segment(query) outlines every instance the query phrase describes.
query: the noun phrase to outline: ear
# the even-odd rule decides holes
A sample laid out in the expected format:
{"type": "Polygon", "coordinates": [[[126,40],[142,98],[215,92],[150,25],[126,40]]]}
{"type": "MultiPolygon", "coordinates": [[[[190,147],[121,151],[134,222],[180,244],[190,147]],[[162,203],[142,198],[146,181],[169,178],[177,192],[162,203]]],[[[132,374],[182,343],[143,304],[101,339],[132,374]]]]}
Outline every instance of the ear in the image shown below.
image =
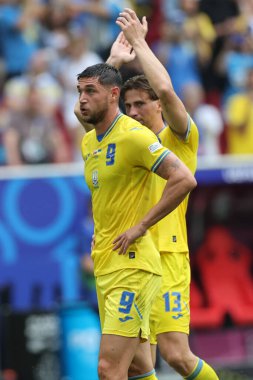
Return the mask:
{"type": "Polygon", "coordinates": [[[157,108],[158,112],[162,112],[162,108],[161,103],[159,98],[157,101],[157,108]]]}
{"type": "Polygon", "coordinates": [[[114,87],[112,88],[111,89],[111,97],[113,101],[118,101],[118,99],[119,101],[120,91],[119,87],[114,87]]]}

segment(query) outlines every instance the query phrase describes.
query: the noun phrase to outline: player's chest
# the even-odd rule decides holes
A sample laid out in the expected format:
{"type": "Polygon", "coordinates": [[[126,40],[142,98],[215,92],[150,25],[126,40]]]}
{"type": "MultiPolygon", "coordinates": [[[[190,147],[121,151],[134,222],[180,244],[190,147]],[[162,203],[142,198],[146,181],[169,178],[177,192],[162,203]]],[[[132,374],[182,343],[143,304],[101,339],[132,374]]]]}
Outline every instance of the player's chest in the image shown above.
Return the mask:
{"type": "Polygon", "coordinates": [[[85,175],[86,181],[90,189],[97,188],[101,187],[101,185],[108,185],[112,186],[112,184],[120,181],[122,177],[127,174],[127,163],[125,157],[125,150],[124,145],[120,142],[113,141],[106,144],[95,146],[93,146],[85,151],[84,157],[85,165],[85,175]]]}

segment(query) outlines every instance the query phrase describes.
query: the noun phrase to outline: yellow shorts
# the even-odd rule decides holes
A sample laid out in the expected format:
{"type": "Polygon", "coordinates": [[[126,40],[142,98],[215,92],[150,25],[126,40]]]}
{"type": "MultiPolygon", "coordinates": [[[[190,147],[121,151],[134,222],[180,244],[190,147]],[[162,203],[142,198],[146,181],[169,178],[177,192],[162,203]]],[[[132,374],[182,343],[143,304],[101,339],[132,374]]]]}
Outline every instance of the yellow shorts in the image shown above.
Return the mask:
{"type": "Polygon", "coordinates": [[[96,282],[97,294],[102,334],[110,334],[128,337],[140,337],[146,340],[150,334],[149,323],[150,312],[152,304],[159,291],[161,284],[161,276],[137,269],[124,269],[112,273],[97,277],[96,282]]]}
{"type": "Polygon", "coordinates": [[[190,312],[189,308],[190,288],[190,280],[191,276],[190,271],[189,252],[183,252],[175,253],[169,252],[161,252],[162,270],[162,285],[153,305],[150,316],[150,328],[151,332],[150,339],[151,344],[157,344],[156,335],[158,334],[168,332],[181,332],[189,334],[190,312]]]}

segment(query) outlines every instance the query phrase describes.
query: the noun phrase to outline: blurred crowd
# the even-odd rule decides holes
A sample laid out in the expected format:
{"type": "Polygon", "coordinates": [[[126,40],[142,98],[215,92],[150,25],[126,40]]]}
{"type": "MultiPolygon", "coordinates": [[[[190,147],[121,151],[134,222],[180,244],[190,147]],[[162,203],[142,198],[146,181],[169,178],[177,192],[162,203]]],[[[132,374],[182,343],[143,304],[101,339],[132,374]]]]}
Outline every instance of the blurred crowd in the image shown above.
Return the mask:
{"type": "MultiPolygon", "coordinates": [[[[146,15],[149,25],[147,40],[151,47],[170,73],[175,90],[183,101],[188,111],[199,127],[200,135],[199,155],[236,154],[253,154],[253,0],[0,0],[0,165],[12,165],[71,162],[81,160],[79,146],[83,131],[75,117],[73,110],[77,99],[76,82],[76,75],[86,67],[106,60],[111,46],[119,31],[115,21],[120,11],[126,7],[134,8],[139,17],[146,15]]],[[[141,72],[137,59],[121,69],[124,80],[141,72]]]]}

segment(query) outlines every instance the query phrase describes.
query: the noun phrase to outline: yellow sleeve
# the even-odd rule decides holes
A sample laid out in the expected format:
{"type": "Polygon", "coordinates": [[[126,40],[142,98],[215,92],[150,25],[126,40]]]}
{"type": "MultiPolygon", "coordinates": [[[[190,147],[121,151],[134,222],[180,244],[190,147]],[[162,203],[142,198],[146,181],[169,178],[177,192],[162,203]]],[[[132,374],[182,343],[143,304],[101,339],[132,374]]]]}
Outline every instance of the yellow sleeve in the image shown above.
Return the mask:
{"type": "Polygon", "coordinates": [[[161,145],[156,135],[147,128],[143,127],[144,128],[134,128],[128,132],[128,137],[126,143],[126,159],[134,166],[141,166],[146,168],[147,170],[155,172],[158,167],[162,161],[170,152],[168,149],[161,145]]]}

